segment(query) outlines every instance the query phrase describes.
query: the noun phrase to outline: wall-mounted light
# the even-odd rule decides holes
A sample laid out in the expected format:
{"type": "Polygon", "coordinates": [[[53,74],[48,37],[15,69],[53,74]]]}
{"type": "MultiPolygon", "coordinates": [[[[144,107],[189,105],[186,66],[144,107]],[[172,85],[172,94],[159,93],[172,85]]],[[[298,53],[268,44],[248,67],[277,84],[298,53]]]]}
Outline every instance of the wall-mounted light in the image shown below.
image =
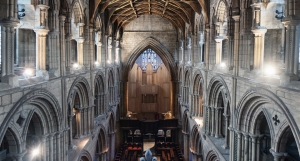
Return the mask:
{"type": "Polygon", "coordinates": [[[25,78],[29,78],[33,76],[34,74],[34,73],[33,69],[27,68],[26,68],[23,73],[23,74],[25,78]]]}
{"type": "Polygon", "coordinates": [[[275,70],[274,66],[268,65],[266,67],[265,65],[264,71],[265,75],[270,76],[270,75],[274,75],[276,72],[276,68],[275,70]]]}
{"type": "Polygon", "coordinates": [[[220,65],[221,68],[225,68],[226,66],[227,65],[223,62],[221,62],[220,65]]]}
{"type": "Polygon", "coordinates": [[[74,69],[78,69],[79,68],[79,64],[78,63],[74,63],[73,66],[74,69]]]}
{"type": "Polygon", "coordinates": [[[96,62],[94,63],[96,67],[99,67],[100,63],[98,61],[94,61],[96,62]]]}
{"type": "Polygon", "coordinates": [[[34,157],[38,155],[39,155],[40,151],[38,146],[37,148],[33,149],[32,152],[32,156],[34,157]]]}

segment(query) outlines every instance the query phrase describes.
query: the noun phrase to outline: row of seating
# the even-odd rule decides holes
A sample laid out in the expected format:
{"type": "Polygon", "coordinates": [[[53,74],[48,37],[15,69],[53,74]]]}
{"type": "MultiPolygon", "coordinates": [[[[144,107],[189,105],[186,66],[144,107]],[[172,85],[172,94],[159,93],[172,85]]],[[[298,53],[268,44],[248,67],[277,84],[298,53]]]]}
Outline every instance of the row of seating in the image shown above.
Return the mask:
{"type": "Polygon", "coordinates": [[[137,155],[142,152],[142,144],[140,143],[124,143],[124,144],[120,146],[117,152],[115,159],[115,161],[136,161],[137,159],[137,155]]]}

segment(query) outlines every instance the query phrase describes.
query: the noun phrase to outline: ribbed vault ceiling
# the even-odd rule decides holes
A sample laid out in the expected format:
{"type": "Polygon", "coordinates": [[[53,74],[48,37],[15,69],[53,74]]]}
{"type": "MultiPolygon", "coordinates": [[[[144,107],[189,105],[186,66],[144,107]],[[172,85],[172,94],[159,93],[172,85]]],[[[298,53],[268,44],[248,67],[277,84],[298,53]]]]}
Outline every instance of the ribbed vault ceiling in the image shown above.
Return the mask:
{"type": "Polygon", "coordinates": [[[108,10],[109,21],[114,24],[116,24],[118,28],[124,27],[127,24],[139,16],[148,14],[153,15],[157,15],[163,17],[167,19],[175,26],[179,28],[184,28],[184,23],[191,24],[193,17],[194,12],[201,13],[201,6],[198,0],[102,0],[97,4],[98,12],[102,13],[108,10]]]}

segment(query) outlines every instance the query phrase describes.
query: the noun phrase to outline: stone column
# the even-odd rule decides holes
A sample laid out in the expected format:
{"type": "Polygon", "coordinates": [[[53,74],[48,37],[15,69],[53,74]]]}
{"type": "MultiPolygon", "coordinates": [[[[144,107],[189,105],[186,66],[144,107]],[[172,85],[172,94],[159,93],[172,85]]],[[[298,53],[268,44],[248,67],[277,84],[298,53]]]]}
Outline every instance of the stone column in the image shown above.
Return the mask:
{"type": "Polygon", "coordinates": [[[252,146],[252,150],[251,150],[252,152],[251,155],[252,153],[251,157],[252,161],[256,161],[256,144],[257,136],[253,135],[251,137],[252,146]]]}
{"type": "Polygon", "coordinates": [[[93,110],[91,110],[93,106],[91,106],[87,108],[87,116],[88,114],[87,118],[87,122],[88,126],[87,125],[88,130],[87,128],[87,133],[90,134],[91,132],[91,120],[93,120],[90,114],[92,111],[93,110]]]}
{"type": "Polygon", "coordinates": [[[223,36],[218,36],[215,38],[216,44],[216,65],[219,65],[222,61],[222,46],[223,36]]]}
{"type": "Polygon", "coordinates": [[[120,41],[118,40],[116,41],[115,50],[115,63],[118,64],[120,63],[120,41]]]}
{"type": "Polygon", "coordinates": [[[238,136],[237,141],[237,153],[236,151],[237,155],[237,160],[240,161],[242,157],[242,152],[241,154],[242,146],[242,134],[240,132],[236,132],[237,134],[237,138],[238,136]]]}
{"type": "Polygon", "coordinates": [[[48,136],[49,144],[49,161],[53,161],[54,158],[52,157],[54,156],[53,151],[53,134],[51,134],[48,136]]]}
{"type": "Polygon", "coordinates": [[[84,55],[83,50],[84,50],[83,46],[84,40],[84,23],[78,23],[78,30],[79,28],[78,34],[78,38],[76,38],[77,44],[77,62],[79,66],[78,68],[80,69],[84,69],[84,57],[83,59],[84,55]]]}
{"type": "Polygon", "coordinates": [[[81,127],[82,129],[81,124],[81,115],[83,114],[81,114],[83,110],[82,109],[78,110],[76,108],[76,114],[75,112],[76,117],[74,118],[76,118],[76,122],[77,128],[76,127],[77,131],[75,137],[78,138],[80,138],[82,134],[82,131],[81,127]]]}
{"type": "Polygon", "coordinates": [[[66,74],[66,64],[65,47],[65,26],[64,28],[66,17],[64,15],[60,15],[59,18],[59,26],[60,38],[59,36],[60,42],[59,41],[60,45],[60,74],[61,76],[65,76],[66,74]]]}
{"type": "Polygon", "coordinates": [[[189,134],[185,132],[183,132],[184,142],[184,148],[183,146],[184,150],[184,159],[188,161],[189,159],[189,134]]]}
{"type": "Polygon", "coordinates": [[[49,80],[49,75],[47,70],[46,69],[46,52],[47,54],[46,47],[46,37],[49,31],[48,29],[47,22],[47,17],[49,6],[45,5],[37,5],[39,11],[40,9],[40,18],[36,23],[37,26],[33,29],[36,33],[36,76],[38,76],[42,77],[46,80],[49,80]]]}
{"type": "Polygon", "coordinates": [[[73,147],[72,142],[73,137],[72,139],[73,128],[72,125],[73,114],[72,114],[68,116],[69,120],[69,132],[70,130],[69,135],[69,148],[71,149],[73,147]]]}
{"type": "Polygon", "coordinates": [[[46,143],[47,139],[47,136],[43,136],[40,138],[42,143],[41,146],[41,159],[42,161],[46,161],[47,153],[47,144],[46,146],[47,142],[46,143]]]}
{"type": "Polygon", "coordinates": [[[13,87],[18,87],[19,85],[18,78],[19,77],[14,74],[14,66],[15,46],[15,35],[14,37],[15,32],[15,28],[19,23],[18,19],[10,21],[3,20],[0,22],[1,28],[1,76],[1,81],[2,83],[6,83],[13,87]]]}
{"type": "Polygon", "coordinates": [[[115,132],[114,132],[110,134],[110,159],[108,160],[113,160],[114,159],[115,149],[115,132]]]}
{"type": "Polygon", "coordinates": [[[56,161],[61,160],[61,156],[60,158],[62,152],[63,154],[65,150],[66,149],[61,149],[60,146],[60,140],[61,142],[60,135],[61,137],[60,133],[57,133],[56,136],[56,159],[54,160],[58,160],[56,161]]]}
{"type": "Polygon", "coordinates": [[[60,33],[59,29],[60,29],[59,23],[59,19],[58,14],[59,16],[59,12],[58,10],[54,10],[50,12],[49,13],[50,21],[49,26],[50,30],[48,38],[49,42],[48,41],[49,47],[48,46],[49,54],[49,73],[51,73],[58,77],[59,75],[60,77],[60,69],[61,67],[59,53],[60,55],[60,33]]]}
{"type": "Polygon", "coordinates": [[[102,66],[102,60],[101,58],[102,54],[101,56],[102,52],[102,33],[103,32],[99,31],[97,33],[96,31],[95,38],[95,43],[97,47],[97,55],[96,62],[98,62],[99,67],[102,66]]]}
{"type": "Polygon", "coordinates": [[[211,136],[214,136],[215,134],[215,107],[211,107],[211,136]]]}
{"type": "Polygon", "coordinates": [[[249,161],[249,135],[247,133],[243,133],[244,137],[244,161],[249,161]]]}
{"type": "Polygon", "coordinates": [[[207,135],[213,134],[212,133],[211,123],[212,121],[212,113],[211,115],[212,111],[211,113],[212,107],[208,106],[207,105],[208,110],[207,119],[208,121],[207,126],[208,124],[207,129],[207,135]]]}
{"type": "Polygon", "coordinates": [[[171,111],[175,116],[177,119],[179,115],[178,110],[179,112],[178,108],[179,110],[179,105],[177,99],[178,101],[179,89],[178,91],[180,83],[179,81],[172,81],[172,86],[173,94],[172,96],[174,101],[172,101],[173,105],[169,106],[172,108],[171,111]]]}
{"type": "Polygon", "coordinates": [[[205,46],[206,44],[205,49],[205,64],[207,69],[209,69],[209,59],[210,43],[210,28],[209,24],[206,24],[205,29],[205,43],[206,41],[205,46]]]}
{"type": "Polygon", "coordinates": [[[187,43],[187,57],[188,55],[187,60],[187,64],[191,64],[191,57],[192,43],[191,37],[188,37],[187,40],[188,40],[187,43]]]}
{"type": "Polygon", "coordinates": [[[298,80],[298,76],[299,52],[299,28],[300,20],[293,20],[292,18],[288,18],[290,19],[283,20],[282,24],[283,23],[285,27],[285,72],[284,76],[282,76],[281,84],[283,85],[287,84],[292,81],[296,81],[298,80]]]}
{"type": "Polygon", "coordinates": [[[184,53],[183,40],[180,40],[179,43],[179,50],[180,60],[180,64],[183,64],[184,62],[184,53]]]}
{"type": "Polygon", "coordinates": [[[263,73],[264,57],[264,40],[265,34],[267,31],[267,29],[266,28],[261,26],[261,7],[262,3],[255,3],[251,5],[253,9],[253,15],[252,32],[255,35],[254,40],[254,60],[253,69],[257,71],[262,71],[263,73]]]}
{"type": "Polygon", "coordinates": [[[225,124],[226,124],[225,127],[226,128],[225,131],[225,143],[223,147],[224,149],[228,149],[229,147],[229,133],[228,126],[229,128],[230,115],[226,115],[224,112],[223,116],[224,114],[225,120],[226,121],[225,124]]]}
{"type": "Polygon", "coordinates": [[[255,36],[254,37],[254,60],[253,69],[255,70],[259,70],[263,72],[264,56],[264,40],[265,34],[267,31],[267,29],[253,29],[252,32],[255,36]]]}
{"type": "Polygon", "coordinates": [[[220,129],[219,126],[220,128],[219,121],[220,123],[219,119],[220,121],[219,114],[219,110],[220,110],[217,106],[215,109],[215,137],[218,138],[220,137],[220,132],[219,134],[220,129]]]}
{"type": "Polygon", "coordinates": [[[112,37],[108,37],[107,42],[108,56],[107,62],[108,64],[112,63],[112,37]]]}

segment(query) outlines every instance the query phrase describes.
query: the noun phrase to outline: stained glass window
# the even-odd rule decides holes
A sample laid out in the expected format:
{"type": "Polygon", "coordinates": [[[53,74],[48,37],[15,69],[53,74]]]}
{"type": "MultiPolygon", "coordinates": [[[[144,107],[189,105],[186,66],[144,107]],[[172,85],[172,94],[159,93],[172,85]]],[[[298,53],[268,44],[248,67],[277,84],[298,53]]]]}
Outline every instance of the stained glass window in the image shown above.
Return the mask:
{"type": "Polygon", "coordinates": [[[146,66],[149,64],[147,63],[151,63],[153,67],[153,71],[157,71],[158,67],[162,64],[162,60],[161,59],[153,50],[149,48],[150,49],[146,49],[137,59],[136,62],[143,71],[146,71],[146,66]]]}

